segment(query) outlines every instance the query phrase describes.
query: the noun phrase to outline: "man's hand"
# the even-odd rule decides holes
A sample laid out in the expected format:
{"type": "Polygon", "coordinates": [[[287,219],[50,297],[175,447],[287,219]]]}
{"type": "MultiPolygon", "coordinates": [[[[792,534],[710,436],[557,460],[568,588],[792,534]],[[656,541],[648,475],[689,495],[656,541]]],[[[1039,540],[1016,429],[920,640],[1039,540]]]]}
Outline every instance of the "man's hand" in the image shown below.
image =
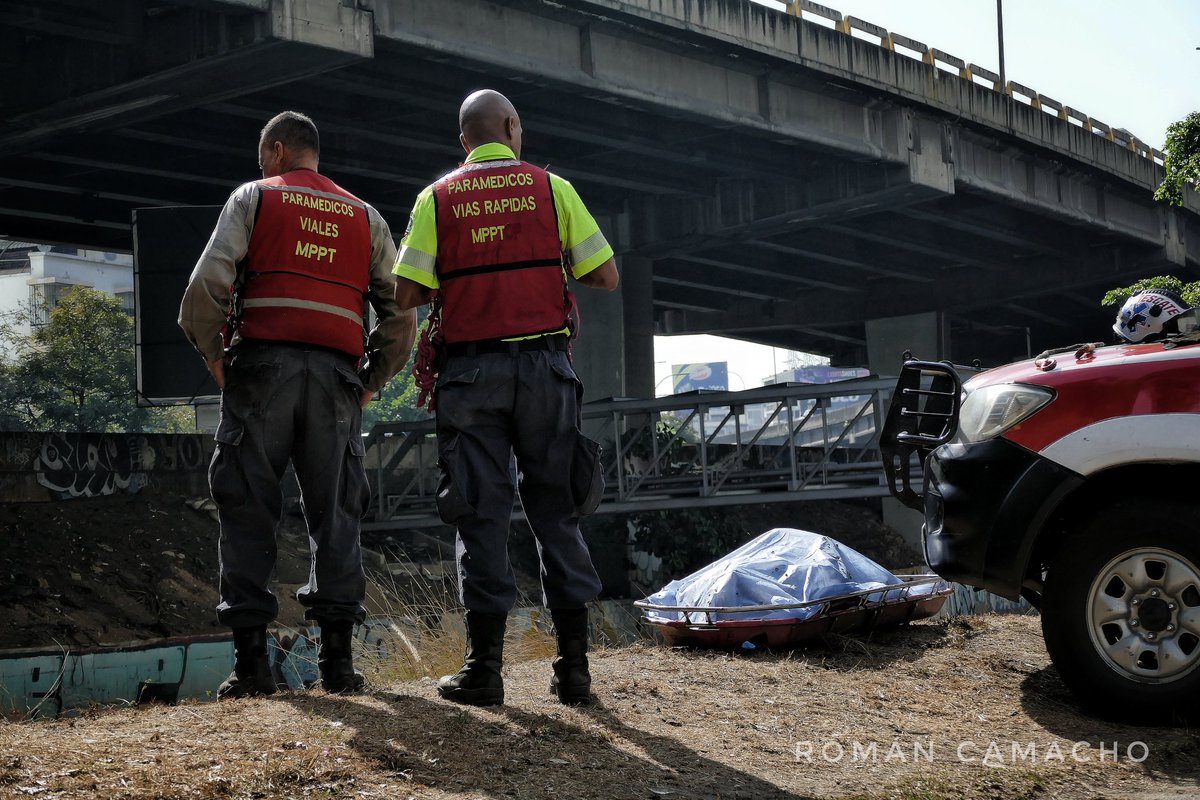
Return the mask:
{"type": "Polygon", "coordinates": [[[362,389],[360,397],[360,407],[365,409],[374,395],[374,391],[367,389],[362,389]]]}
{"type": "Polygon", "coordinates": [[[207,368],[212,375],[217,385],[219,390],[224,391],[226,382],[225,377],[225,361],[223,355],[222,357],[206,362],[207,368]]]}

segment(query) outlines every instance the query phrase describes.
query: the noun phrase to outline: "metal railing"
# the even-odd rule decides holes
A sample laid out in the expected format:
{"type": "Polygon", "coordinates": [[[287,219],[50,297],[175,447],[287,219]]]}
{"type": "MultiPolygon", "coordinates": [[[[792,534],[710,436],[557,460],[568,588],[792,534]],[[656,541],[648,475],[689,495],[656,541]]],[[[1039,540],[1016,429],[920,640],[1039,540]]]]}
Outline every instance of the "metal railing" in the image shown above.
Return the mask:
{"type": "MultiPolygon", "coordinates": [[[[626,399],[596,401],[583,406],[583,430],[604,446],[605,494],[597,514],[816,499],[887,496],[878,442],[895,380],[870,378],[824,385],[782,384],[742,391],[701,391],[648,400],[626,399]]],[[[372,515],[364,524],[365,529],[407,528],[438,524],[434,500],[440,475],[433,421],[377,424],[368,438],[367,466],[374,488],[372,515]]],[[[518,504],[514,518],[523,516],[518,504]]]]}

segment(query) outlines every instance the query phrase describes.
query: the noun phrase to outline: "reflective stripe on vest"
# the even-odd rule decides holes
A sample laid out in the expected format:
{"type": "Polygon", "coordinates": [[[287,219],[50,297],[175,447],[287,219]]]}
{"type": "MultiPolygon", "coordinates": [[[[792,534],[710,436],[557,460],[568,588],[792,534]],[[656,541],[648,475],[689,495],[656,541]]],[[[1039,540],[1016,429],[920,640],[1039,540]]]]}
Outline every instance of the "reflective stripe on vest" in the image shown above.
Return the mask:
{"type": "Polygon", "coordinates": [[[442,302],[442,331],[446,343],[504,338],[559,331],[566,327],[568,311],[560,241],[548,173],[523,161],[501,160],[467,164],[434,183],[437,224],[437,272],[442,302]]]}
{"type": "Polygon", "coordinates": [[[371,251],[369,219],[363,202],[312,170],[297,170],[257,182],[261,188],[258,212],[242,272],[246,276],[240,292],[239,335],[244,338],[308,343],[339,350],[359,359],[363,354],[363,327],[364,297],[368,288],[371,251]]]}

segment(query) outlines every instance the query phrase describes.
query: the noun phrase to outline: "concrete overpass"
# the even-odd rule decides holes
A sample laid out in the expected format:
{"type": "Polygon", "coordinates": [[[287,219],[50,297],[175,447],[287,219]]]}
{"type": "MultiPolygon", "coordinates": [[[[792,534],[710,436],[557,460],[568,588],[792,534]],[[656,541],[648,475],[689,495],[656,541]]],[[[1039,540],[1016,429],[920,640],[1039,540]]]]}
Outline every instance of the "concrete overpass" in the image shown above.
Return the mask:
{"type": "MultiPolygon", "coordinates": [[[[492,85],[509,95],[523,114],[527,156],[575,182],[622,255],[623,289],[612,297],[583,292],[583,357],[590,396],[653,394],[652,333],[717,333],[816,352],[889,372],[904,346],[931,357],[1003,359],[1064,342],[1104,338],[1109,319],[1095,305],[1104,289],[1148,274],[1194,270],[1200,265],[1200,200],[1189,192],[1184,210],[1156,205],[1150,194],[1161,178],[1160,156],[1135,138],[1024,86],[997,87],[988,71],[917,41],[805,1],[768,7],[744,0],[8,0],[0,10],[6,80],[0,101],[0,235],[129,250],[131,210],[149,205],[222,203],[232,186],[255,175],[254,142],[262,122],[282,108],[313,114],[323,133],[323,170],[378,206],[399,233],[415,191],[457,163],[456,104],[471,89],[492,85]]],[[[185,271],[194,253],[179,254],[185,271]]]]}

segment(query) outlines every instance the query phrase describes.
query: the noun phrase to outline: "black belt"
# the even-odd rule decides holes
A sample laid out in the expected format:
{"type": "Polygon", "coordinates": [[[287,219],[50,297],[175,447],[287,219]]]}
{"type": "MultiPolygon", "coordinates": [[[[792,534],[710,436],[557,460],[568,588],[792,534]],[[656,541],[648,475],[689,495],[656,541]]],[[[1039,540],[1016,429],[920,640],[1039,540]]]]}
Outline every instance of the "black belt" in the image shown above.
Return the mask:
{"type": "Polygon", "coordinates": [[[470,357],[481,354],[493,354],[504,353],[515,355],[521,352],[536,351],[552,351],[567,352],[570,338],[564,334],[555,334],[526,339],[508,341],[496,339],[449,343],[445,345],[446,357],[470,357]]]}

